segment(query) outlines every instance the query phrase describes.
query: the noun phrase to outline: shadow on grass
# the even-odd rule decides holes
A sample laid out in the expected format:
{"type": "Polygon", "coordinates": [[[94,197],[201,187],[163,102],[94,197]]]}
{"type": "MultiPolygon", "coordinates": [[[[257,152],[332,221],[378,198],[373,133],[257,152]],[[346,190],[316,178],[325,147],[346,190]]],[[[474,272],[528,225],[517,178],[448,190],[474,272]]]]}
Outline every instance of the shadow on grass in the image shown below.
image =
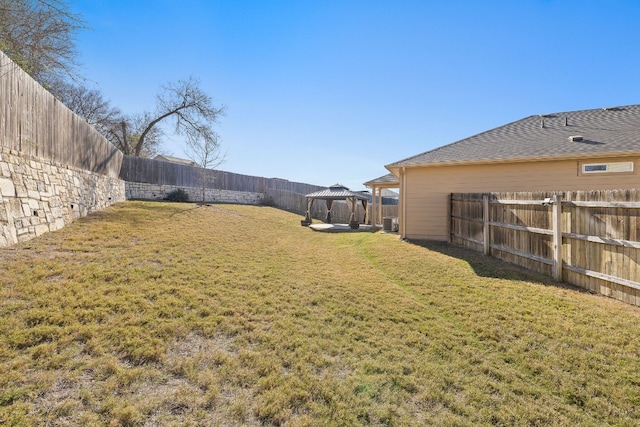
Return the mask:
{"type": "Polygon", "coordinates": [[[481,277],[485,277],[509,280],[514,280],[532,282],[539,284],[573,290],[584,293],[592,293],[587,290],[567,283],[555,281],[553,278],[501,260],[472,250],[467,248],[456,246],[449,243],[440,241],[418,240],[412,240],[407,242],[435,252],[462,260],[468,263],[477,275],[481,277]]]}
{"type": "Polygon", "coordinates": [[[137,199],[135,200],[127,200],[125,205],[120,205],[125,209],[134,209],[143,213],[147,213],[157,215],[160,211],[165,211],[169,216],[173,216],[195,210],[203,206],[202,203],[195,201],[191,201],[181,202],[165,200],[147,200],[137,199]]]}

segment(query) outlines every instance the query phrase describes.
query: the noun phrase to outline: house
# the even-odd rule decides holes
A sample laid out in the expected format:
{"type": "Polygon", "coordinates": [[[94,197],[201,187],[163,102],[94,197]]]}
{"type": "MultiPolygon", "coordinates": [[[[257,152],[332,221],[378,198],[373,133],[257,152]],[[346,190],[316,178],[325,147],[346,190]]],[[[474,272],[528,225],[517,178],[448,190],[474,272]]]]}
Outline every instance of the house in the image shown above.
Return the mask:
{"type": "Polygon", "coordinates": [[[399,221],[401,237],[411,239],[448,240],[448,198],[451,193],[512,192],[628,189],[640,187],[638,172],[640,165],[640,104],[618,107],[584,110],[531,116],[426,152],[386,165],[387,169],[398,179],[400,191],[399,221]]]}
{"type": "Polygon", "coordinates": [[[190,166],[197,166],[197,163],[191,160],[183,159],[166,155],[157,155],[152,159],[155,160],[164,161],[179,164],[190,166]]]}

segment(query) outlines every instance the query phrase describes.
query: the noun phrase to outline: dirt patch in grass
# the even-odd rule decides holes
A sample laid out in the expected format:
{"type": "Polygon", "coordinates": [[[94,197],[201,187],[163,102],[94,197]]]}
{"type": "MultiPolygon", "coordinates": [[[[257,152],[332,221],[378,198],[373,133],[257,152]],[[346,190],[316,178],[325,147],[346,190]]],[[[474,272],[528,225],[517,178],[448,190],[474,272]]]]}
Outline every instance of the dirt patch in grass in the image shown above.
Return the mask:
{"type": "Polygon", "coordinates": [[[440,244],[401,243],[394,235],[375,233],[322,234],[300,227],[298,216],[268,207],[126,202],[81,220],[64,229],[0,252],[0,321],[0,424],[15,425],[626,425],[636,425],[640,415],[640,344],[636,330],[640,315],[638,308],[557,285],[501,262],[440,244]]]}

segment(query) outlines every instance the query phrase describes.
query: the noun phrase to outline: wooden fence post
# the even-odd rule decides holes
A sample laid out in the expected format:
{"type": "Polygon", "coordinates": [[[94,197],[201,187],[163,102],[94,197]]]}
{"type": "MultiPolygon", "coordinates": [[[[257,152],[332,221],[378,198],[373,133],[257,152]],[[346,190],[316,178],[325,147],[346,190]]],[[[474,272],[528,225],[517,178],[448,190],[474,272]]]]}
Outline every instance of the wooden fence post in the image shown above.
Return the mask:
{"type": "Polygon", "coordinates": [[[453,211],[453,193],[449,193],[448,196],[448,200],[447,215],[448,219],[447,226],[447,241],[448,243],[452,243],[453,217],[452,215],[453,211]]]}
{"type": "Polygon", "coordinates": [[[489,217],[489,197],[486,193],[483,197],[483,231],[484,255],[490,255],[489,217]]]}
{"type": "Polygon", "coordinates": [[[563,264],[562,255],[562,204],[561,195],[558,194],[554,195],[552,209],[552,220],[553,238],[554,262],[553,271],[554,279],[558,281],[562,281],[562,262],[563,264]]]}

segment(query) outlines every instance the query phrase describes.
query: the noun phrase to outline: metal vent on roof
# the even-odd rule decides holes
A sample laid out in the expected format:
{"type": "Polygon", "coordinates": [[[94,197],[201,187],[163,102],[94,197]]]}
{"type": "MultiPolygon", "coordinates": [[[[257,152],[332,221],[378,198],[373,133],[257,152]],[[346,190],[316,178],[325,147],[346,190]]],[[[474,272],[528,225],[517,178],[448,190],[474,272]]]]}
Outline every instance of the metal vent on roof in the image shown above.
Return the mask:
{"type": "Polygon", "coordinates": [[[584,139],[583,136],[579,135],[573,135],[575,136],[570,136],[567,138],[571,141],[582,141],[584,139]]]}

